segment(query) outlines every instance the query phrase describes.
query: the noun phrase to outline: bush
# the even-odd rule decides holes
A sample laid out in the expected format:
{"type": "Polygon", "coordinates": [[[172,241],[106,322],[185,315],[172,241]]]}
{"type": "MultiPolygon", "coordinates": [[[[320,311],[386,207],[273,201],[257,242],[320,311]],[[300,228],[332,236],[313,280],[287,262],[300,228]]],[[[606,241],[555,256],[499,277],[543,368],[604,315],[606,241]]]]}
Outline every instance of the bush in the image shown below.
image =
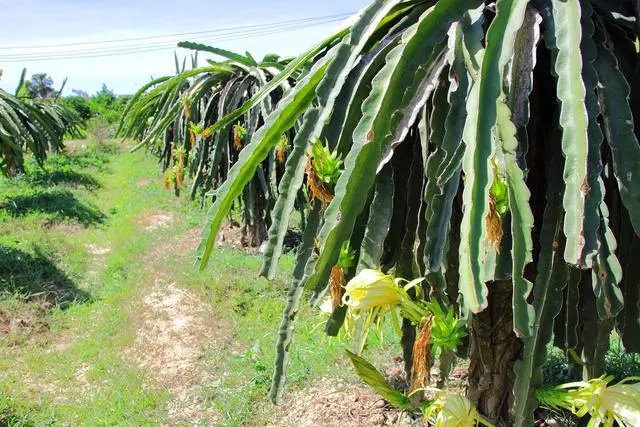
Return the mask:
{"type": "Polygon", "coordinates": [[[79,133],[75,135],[67,135],[67,137],[79,137],[83,139],[90,135],[96,138],[97,141],[101,143],[106,139],[112,137],[114,132],[113,126],[119,122],[122,112],[127,102],[130,97],[117,95],[103,84],[102,89],[92,96],[89,96],[85,93],[81,91],[74,91],[78,94],[61,98],[59,102],[68,110],[74,112],[78,117],[80,121],[80,125],[79,133]]]}
{"type": "Polygon", "coordinates": [[[99,144],[103,144],[105,140],[111,138],[113,135],[113,126],[110,122],[106,120],[101,116],[97,116],[88,120],[86,126],[88,135],[92,136],[99,144]]]}

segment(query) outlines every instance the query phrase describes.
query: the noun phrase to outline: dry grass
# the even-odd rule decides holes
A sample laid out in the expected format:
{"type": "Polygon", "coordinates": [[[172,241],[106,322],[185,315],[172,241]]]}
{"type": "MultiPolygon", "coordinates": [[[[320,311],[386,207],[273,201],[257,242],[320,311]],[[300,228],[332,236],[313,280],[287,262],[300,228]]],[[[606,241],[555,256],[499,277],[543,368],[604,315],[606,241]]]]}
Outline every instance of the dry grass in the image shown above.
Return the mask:
{"type": "Polygon", "coordinates": [[[324,378],[315,382],[310,386],[295,393],[291,393],[282,405],[280,416],[273,425],[281,426],[312,427],[318,426],[331,427],[400,426],[412,426],[412,420],[405,414],[387,404],[376,392],[364,385],[356,385],[333,379],[324,378]]]}
{"type": "Polygon", "coordinates": [[[151,212],[140,216],[137,222],[141,225],[146,232],[151,232],[160,228],[168,228],[174,221],[174,217],[172,213],[168,212],[151,212]]]}

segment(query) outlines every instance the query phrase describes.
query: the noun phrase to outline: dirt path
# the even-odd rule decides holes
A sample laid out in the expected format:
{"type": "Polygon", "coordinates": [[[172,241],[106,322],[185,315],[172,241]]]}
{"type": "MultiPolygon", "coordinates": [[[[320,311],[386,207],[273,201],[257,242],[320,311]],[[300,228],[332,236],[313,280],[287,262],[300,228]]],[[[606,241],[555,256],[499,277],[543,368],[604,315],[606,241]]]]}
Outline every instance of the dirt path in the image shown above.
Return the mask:
{"type": "MultiPolygon", "coordinates": [[[[187,263],[186,254],[191,254],[197,245],[199,237],[198,230],[193,230],[182,236],[157,246],[144,256],[147,281],[140,288],[140,296],[135,304],[136,322],[136,336],[134,346],[126,351],[127,355],[133,358],[144,372],[153,386],[168,392],[167,414],[166,425],[205,423],[209,425],[215,424],[220,417],[215,409],[208,407],[202,396],[201,386],[213,380],[199,362],[205,350],[205,346],[211,344],[219,327],[216,323],[209,307],[194,291],[182,288],[167,266],[170,257],[181,257],[187,263]]],[[[146,231],[169,226],[174,217],[158,212],[141,219],[146,231]]]]}
{"type": "MultiPolygon", "coordinates": [[[[234,329],[214,314],[210,302],[204,300],[204,296],[181,283],[181,276],[170,267],[176,263],[190,263],[192,255],[199,241],[199,229],[194,229],[184,234],[175,235],[169,231],[177,219],[170,213],[154,210],[140,215],[135,221],[146,233],[164,233],[163,229],[174,237],[161,237],[147,253],[141,254],[145,278],[138,288],[131,307],[135,337],[134,344],[124,350],[124,356],[139,367],[145,382],[155,389],[166,391],[167,399],[163,412],[166,416],[161,423],[165,425],[213,425],[224,422],[220,412],[204,399],[203,389],[218,381],[204,362],[207,350],[231,345],[229,336],[222,331],[234,329]]],[[[277,409],[271,426],[334,426],[339,427],[382,426],[408,426],[412,423],[387,404],[373,391],[361,384],[354,385],[331,379],[320,379],[288,395],[284,404],[277,409]]],[[[97,257],[103,253],[102,248],[91,248],[97,257]]]]}

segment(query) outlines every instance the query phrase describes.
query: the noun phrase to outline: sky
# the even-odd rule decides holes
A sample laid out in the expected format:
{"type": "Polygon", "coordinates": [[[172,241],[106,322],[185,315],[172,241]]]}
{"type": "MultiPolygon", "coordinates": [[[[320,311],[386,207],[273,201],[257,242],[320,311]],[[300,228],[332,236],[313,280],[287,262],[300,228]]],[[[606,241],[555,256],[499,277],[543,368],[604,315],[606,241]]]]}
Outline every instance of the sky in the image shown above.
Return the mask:
{"type": "MultiPolygon", "coordinates": [[[[90,94],[97,92],[104,83],[117,94],[131,94],[151,78],[175,73],[174,50],[180,59],[191,54],[189,50],[172,47],[177,40],[200,41],[217,47],[240,52],[249,51],[256,59],[267,53],[276,53],[282,56],[295,55],[304,51],[339,27],[339,21],[319,25],[299,24],[276,24],[297,19],[324,17],[356,12],[368,4],[368,0],[189,0],[185,2],[174,0],[0,0],[0,67],[3,71],[0,88],[14,92],[23,68],[27,68],[28,75],[44,72],[52,76],[56,89],[68,77],[64,95],[70,94],[72,89],[83,90],[90,94]],[[104,41],[165,36],[169,34],[209,31],[188,37],[177,36],[113,43],[94,43],[104,41]],[[133,47],[139,52],[105,57],[94,57],[108,49],[119,52],[133,47]],[[67,57],[35,61],[44,54],[59,54],[67,57]],[[235,28],[256,25],[263,25],[260,29],[235,28]],[[80,49],[88,57],[76,58],[80,49]],[[247,30],[260,34],[247,37],[247,30]],[[48,47],[62,44],[73,44],[69,46],[48,47]],[[237,38],[241,32],[245,32],[242,39],[237,38]],[[296,30],[282,31],[295,26],[296,30]]],[[[204,59],[214,56],[201,54],[199,64],[204,65],[204,59]]]]}

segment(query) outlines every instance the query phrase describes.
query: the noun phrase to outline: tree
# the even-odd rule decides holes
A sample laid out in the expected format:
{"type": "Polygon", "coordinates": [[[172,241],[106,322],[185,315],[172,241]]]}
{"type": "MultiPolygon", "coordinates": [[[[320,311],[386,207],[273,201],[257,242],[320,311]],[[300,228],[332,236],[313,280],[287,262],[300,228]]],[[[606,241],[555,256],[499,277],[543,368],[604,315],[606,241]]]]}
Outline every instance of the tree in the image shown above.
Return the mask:
{"type": "Polygon", "coordinates": [[[99,91],[91,98],[92,110],[97,114],[103,114],[107,111],[111,109],[117,101],[117,97],[113,91],[108,88],[106,84],[103,84],[100,91],[99,91]]]}
{"type": "MultiPolygon", "coordinates": [[[[61,105],[47,100],[33,99],[12,95],[4,91],[0,90],[0,140],[0,173],[10,176],[23,170],[24,162],[24,153],[32,153],[38,162],[43,162],[49,152],[58,152],[64,150],[63,142],[66,132],[76,132],[77,117],[61,105]]],[[[18,95],[23,90],[19,88],[18,95]]]]}
{"type": "Polygon", "coordinates": [[[80,89],[72,89],[72,93],[76,96],[81,97],[86,99],[89,98],[89,94],[85,91],[80,89]]]}
{"type": "Polygon", "coordinates": [[[39,98],[46,99],[55,97],[58,93],[53,86],[54,83],[52,78],[45,73],[38,73],[32,75],[30,80],[26,81],[25,83],[27,91],[30,97],[35,98],[39,98]]]}
{"type": "Polygon", "coordinates": [[[77,95],[73,96],[69,96],[63,97],[59,99],[59,103],[64,106],[71,111],[74,111],[78,116],[82,124],[87,122],[93,115],[87,98],[77,95]]]}
{"type": "MultiPolygon", "coordinates": [[[[640,209],[640,148],[633,123],[638,110],[638,53],[634,42],[640,33],[638,2],[586,0],[448,0],[407,2],[377,0],[363,10],[353,24],[291,62],[282,75],[302,69],[306,72],[246,145],[221,187],[209,212],[197,258],[202,268],[208,263],[220,225],[282,133],[301,121],[279,188],[262,274],[273,278],[296,193],[313,174],[308,158],[312,143],[324,137],[345,163],[327,206],[311,193],[306,194],[311,205],[280,330],[272,398],[279,401],[294,322],[302,292],[308,288],[314,306],[321,302],[345,244],[356,250],[354,266],[345,271],[347,281],[366,266],[392,272],[402,278],[427,277],[421,290],[412,295],[416,302],[454,305],[461,316],[468,318],[470,371],[467,395],[486,418],[499,425],[531,426],[547,346],[555,332],[554,344],[581,357],[586,379],[601,376],[610,332],[616,327],[628,351],[640,351],[639,287],[640,209]],[[313,60],[319,48],[327,54],[313,60]]],[[[408,379],[411,375],[417,324],[404,318],[401,339],[408,379]]],[[[350,308],[337,304],[326,328],[335,335],[350,308]]],[[[239,115],[233,112],[214,123],[213,130],[224,128],[239,115]]],[[[255,105],[269,92],[263,89],[245,105],[255,105]]]]}
{"type": "MultiPolygon", "coordinates": [[[[181,68],[176,58],[177,75],[157,78],[143,87],[133,96],[124,113],[119,134],[142,140],[137,148],[145,146],[160,157],[165,172],[166,186],[171,187],[178,193],[186,175],[193,179],[189,194],[193,199],[199,194],[203,205],[217,185],[226,178],[231,165],[237,161],[239,152],[291,87],[289,80],[276,78],[288,62],[275,55],[268,55],[258,62],[249,54],[243,55],[199,44],[184,42],[180,46],[223,56],[223,61],[210,60],[207,66],[197,67],[197,57],[193,57],[191,70],[185,70],[186,61],[181,68]],[[215,130],[211,127],[218,119],[235,110],[254,94],[269,87],[276,88],[259,102],[246,108],[234,118],[234,122],[215,130]]],[[[265,241],[271,221],[270,212],[277,193],[277,182],[283,171],[287,147],[294,130],[278,134],[279,146],[270,150],[266,159],[256,169],[256,173],[244,192],[234,201],[242,208],[243,228],[243,244],[257,248],[265,241]]]]}
{"type": "MultiPolygon", "coordinates": [[[[77,134],[78,117],[74,113],[52,99],[41,99],[30,96],[29,86],[25,80],[26,72],[26,67],[22,72],[14,96],[0,89],[0,145],[0,172],[7,176],[11,176],[24,170],[24,153],[31,153],[40,164],[46,159],[47,153],[60,151],[64,148],[63,141],[66,133],[77,134]]],[[[44,75],[37,75],[36,81],[44,81],[44,86],[53,84],[44,75]]]]}

